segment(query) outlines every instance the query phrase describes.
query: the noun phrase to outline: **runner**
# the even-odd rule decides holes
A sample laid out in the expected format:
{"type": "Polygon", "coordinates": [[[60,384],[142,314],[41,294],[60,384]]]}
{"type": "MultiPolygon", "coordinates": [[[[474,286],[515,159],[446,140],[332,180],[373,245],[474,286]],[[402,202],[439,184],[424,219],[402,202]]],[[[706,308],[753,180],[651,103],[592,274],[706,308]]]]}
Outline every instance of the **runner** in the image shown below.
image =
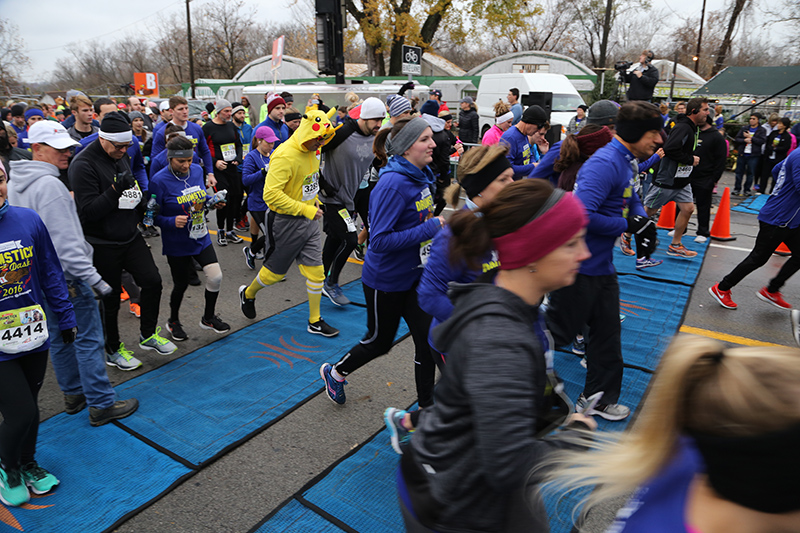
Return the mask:
{"type": "Polygon", "coordinates": [[[242,145],[241,138],[237,129],[231,121],[232,105],[226,100],[220,99],[216,102],[214,119],[206,122],[202,129],[214,163],[214,172],[217,190],[227,189],[226,206],[217,210],[217,224],[218,228],[217,241],[219,246],[227,246],[229,241],[234,244],[242,243],[242,239],[234,231],[242,198],[242,184],[238,166],[242,161],[242,145]]]}
{"type": "MultiPolygon", "coordinates": [[[[261,126],[266,126],[270,127],[278,138],[278,141],[275,142],[275,150],[279,147],[281,143],[285,141],[289,138],[290,134],[288,127],[283,121],[287,105],[283,98],[277,95],[273,95],[265,97],[266,103],[261,109],[262,113],[266,112],[267,114],[262,121],[255,127],[254,132],[261,126]]],[[[251,147],[253,142],[251,139],[251,147]]]]}
{"type": "Polygon", "coordinates": [[[297,261],[301,274],[305,277],[309,301],[309,313],[308,332],[329,337],[337,336],[340,331],[325,323],[320,314],[320,304],[325,273],[322,264],[321,233],[318,221],[323,215],[317,196],[319,189],[319,163],[321,147],[335,135],[328,117],[336,111],[330,111],[328,115],[320,111],[311,111],[306,113],[296,133],[273,153],[265,182],[263,198],[269,209],[266,225],[269,247],[265,254],[264,264],[250,286],[242,285],[239,289],[239,299],[242,312],[249,319],[256,318],[255,297],[259,290],[282,280],[293,261],[297,261]]]}
{"type": "MultiPolygon", "coordinates": [[[[226,334],[231,328],[215,314],[215,308],[222,280],[222,272],[211,243],[205,220],[205,204],[207,199],[202,168],[192,163],[193,149],[192,142],[184,137],[179,136],[169,141],[167,148],[169,165],[153,177],[150,191],[160,209],[154,222],[162,228],[162,253],[167,257],[173,280],[173,288],[170,298],[170,316],[166,325],[174,341],[183,341],[188,338],[179,319],[179,309],[189,281],[189,270],[193,268],[191,259],[195,259],[201,266],[206,277],[205,300],[205,309],[199,324],[200,328],[226,334]]],[[[224,207],[224,203],[217,203],[214,208],[224,207]]]]}
{"type": "Polygon", "coordinates": [[[504,133],[509,130],[514,120],[514,116],[509,105],[501,101],[494,104],[495,118],[495,124],[483,135],[481,144],[486,145],[490,145],[497,144],[504,133]]]}
{"type": "Polygon", "coordinates": [[[274,144],[278,139],[272,129],[266,126],[260,126],[256,132],[254,139],[255,145],[254,149],[249,152],[245,158],[243,166],[243,183],[247,190],[248,210],[256,225],[251,224],[251,244],[242,248],[248,268],[254,271],[256,258],[263,258],[263,252],[265,245],[265,237],[267,233],[265,224],[267,208],[263,195],[265,182],[269,167],[270,158],[273,151],[274,144]],[[259,237],[259,229],[263,235],[259,237]]]}
{"type": "Polygon", "coordinates": [[[121,273],[123,269],[130,273],[141,290],[141,314],[139,348],[156,351],[166,356],[177,349],[174,344],[161,336],[157,325],[162,287],[161,278],[147,246],[137,227],[140,217],[137,210],[142,202],[141,188],[132,175],[126,152],[133,140],[130,124],[121,112],[110,112],[103,119],[98,138],[77,155],[69,166],[69,175],[79,216],[86,239],[94,247],[94,264],[101,276],[112,288],[112,293],[103,298],[105,313],[106,349],[111,360],[128,359],[133,355],[120,340],[117,320],[120,303],[121,273]]]}
{"type": "Polygon", "coordinates": [[[783,241],[793,253],[768,284],[755,294],[758,298],[781,309],[792,309],[792,305],[783,299],[780,290],[790,277],[800,269],[800,150],[795,150],[780,164],[773,169],[775,180],[774,190],[758,214],[759,229],[753,249],[747,257],[718,283],[709,288],[709,292],[718,303],[728,309],[735,309],[739,306],[732,300],[731,289],[749,274],[767,263],[775,250],[783,241]]]}
{"type": "Polygon", "coordinates": [[[30,500],[29,489],[36,494],[45,494],[59,484],[59,480],[36,463],[35,456],[39,425],[38,394],[46,374],[49,344],[47,320],[57,322],[62,340],[66,345],[74,342],[76,335],[76,321],[57,254],[44,223],[33,210],[10,206],[7,197],[7,176],[5,168],[0,163],[0,233],[4,252],[0,257],[0,314],[3,318],[0,324],[0,413],[3,419],[0,425],[0,501],[11,506],[21,506],[30,500]],[[44,313],[42,296],[46,297],[55,313],[48,316],[44,313]]]}
{"type": "Polygon", "coordinates": [[[344,388],[346,376],[372,360],[389,352],[394,342],[401,317],[405,319],[414,340],[415,350],[415,372],[418,396],[425,391],[423,383],[435,365],[426,341],[430,318],[418,305],[416,288],[430,254],[431,240],[445,223],[444,217],[433,217],[433,190],[435,179],[427,165],[431,162],[435,144],[432,138],[432,130],[425,119],[417,117],[413,119],[401,119],[389,130],[383,130],[375,142],[385,141],[386,151],[391,157],[370,197],[370,248],[362,272],[362,282],[367,308],[367,332],[361,342],[353,347],[334,365],[323,363],[320,371],[329,398],[337,404],[344,404],[346,400],[344,388]]]}
{"type": "Polygon", "coordinates": [[[538,308],[545,294],[574,282],[581,262],[590,256],[583,239],[588,220],[579,201],[543,180],[522,180],[501,190],[493,201],[479,210],[480,217],[462,210],[451,218],[453,236],[450,258],[476,264],[495,247],[500,261],[499,271],[485,277],[485,282],[453,286],[450,293],[455,305],[452,317],[438,328],[434,336],[437,347],[448,353],[447,369],[435,392],[435,404],[421,413],[419,426],[403,454],[397,480],[402,514],[408,531],[549,531],[547,515],[536,487],[527,487],[529,473],[549,452],[567,445],[554,438],[539,439],[564,422],[567,434],[576,429],[594,429],[596,423],[584,415],[565,416],[571,411],[571,401],[557,392],[562,388],[553,368],[553,349],[538,308]]]}

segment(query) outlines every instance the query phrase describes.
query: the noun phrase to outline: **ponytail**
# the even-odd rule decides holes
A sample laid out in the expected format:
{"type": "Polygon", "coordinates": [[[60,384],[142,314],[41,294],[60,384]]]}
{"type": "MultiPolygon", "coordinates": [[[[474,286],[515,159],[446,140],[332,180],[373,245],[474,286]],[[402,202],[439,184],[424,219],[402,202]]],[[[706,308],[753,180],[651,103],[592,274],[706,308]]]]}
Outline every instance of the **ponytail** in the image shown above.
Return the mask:
{"type": "Polygon", "coordinates": [[[384,167],[388,162],[388,156],[385,149],[385,143],[392,129],[390,128],[385,128],[380,130],[379,130],[373,142],[373,153],[379,162],[378,168],[384,167]]]}

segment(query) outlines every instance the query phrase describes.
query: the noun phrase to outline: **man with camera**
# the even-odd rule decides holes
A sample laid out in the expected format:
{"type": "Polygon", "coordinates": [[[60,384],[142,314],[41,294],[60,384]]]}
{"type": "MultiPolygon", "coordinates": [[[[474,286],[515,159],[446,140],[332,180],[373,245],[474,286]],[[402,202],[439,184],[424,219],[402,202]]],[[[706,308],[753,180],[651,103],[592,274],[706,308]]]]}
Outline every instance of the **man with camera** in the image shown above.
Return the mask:
{"type": "Polygon", "coordinates": [[[634,69],[629,71],[631,64],[630,62],[617,62],[614,67],[619,73],[622,81],[630,85],[626,94],[628,101],[640,100],[645,101],[651,101],[655,87],[659,80],[659,70],[651,64],[654,57],[653,51],[644,50],[639,58],[639,63],[634,69]]]}

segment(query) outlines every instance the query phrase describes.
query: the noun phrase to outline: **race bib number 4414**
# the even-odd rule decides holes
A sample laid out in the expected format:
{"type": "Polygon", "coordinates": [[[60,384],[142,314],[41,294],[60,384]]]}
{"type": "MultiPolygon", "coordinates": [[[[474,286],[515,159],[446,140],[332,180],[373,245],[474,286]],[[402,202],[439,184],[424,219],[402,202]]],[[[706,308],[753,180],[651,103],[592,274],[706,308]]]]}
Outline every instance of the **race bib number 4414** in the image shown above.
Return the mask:
{"type": "Polygon", "coordinates": [[[46,342],[48,338],[48,333],[46,319],[43,309],[38,305],[7,311],[0,313],[0,351],[6,353],[13,354],[35,350],[46,342]]]}

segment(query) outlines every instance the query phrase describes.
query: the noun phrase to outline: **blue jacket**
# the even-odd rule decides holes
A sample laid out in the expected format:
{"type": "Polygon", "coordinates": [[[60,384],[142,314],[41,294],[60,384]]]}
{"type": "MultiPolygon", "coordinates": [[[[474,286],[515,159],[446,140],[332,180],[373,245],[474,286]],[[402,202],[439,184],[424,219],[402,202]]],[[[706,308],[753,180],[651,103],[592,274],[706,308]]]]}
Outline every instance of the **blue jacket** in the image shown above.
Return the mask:
{"type": "MultiPolygon", "coordinates": [[[[134,140],[128,149],[127,153],[130,159],[130,167],[135,179],[138,183],[140,188],[143,192],[149,190],[149,181],[145,167],[143,157],[140,148],[139,143],[134,140]]],[[[94,141],[99,138],[99,133],[95,132],[79,141],[79,145],[75,146],[73,157],[94,141]]]]}
{"type": "Polygon", "coordinates": [[[542,158],[539,163],[533,171],[528,177],[535,178],[547,179],[553,186],[557,185],[560,174],[554,170],[554,165],[560,154],[560,149],[562,141],[559,141],[552,145],[548,151],[542,158]]]}
{"type": "Polygon", "coordinates": [[[533,152],[527,136],[522,133],[518,128],[513,126],[503,133],[499,142],[509,146],[509,150],[507,157],[510,162],[516,178],[523,178],[528,176],[535,169],[533,152]]]}
{"type": "Polygon", "coordinates": [[[775,181],[774,190],[761,210],[758,216],[759,220],[768,224],[778,226],[785,226],[793,230],[800,225],[800,150],[794,150],[783,162],[776,165],[773,169],[773,174],[775,181]]]}
{"type": "MultiPolygon", "coordinates": [[[[190,138],[195,146],[195,150],[203,162],[203,167],[206,174],[214,173],[214,165],[208,145],[201,127],[197,124],[191,121],[186,124],[185,132],[188,138],[190,138]]],[[[166,139],[163,131],[168,123],[161,123],[164,124],[161,128],[156,127],[153,136],[153,141],[151,151],[151,159],[166,149],[165,143],[166,139]]]]}
{"type": "Polygon", "coordinates": [[[417,290],[419,304],[423,311],[432,316],[432,321],[429,331],[429,345],[434,346],[431,333],[434,327],[450,318],[454,307],[448,296],[449,283],[454,282],[462,284],[471,283],[483,273],[499,266],[496,251],[492,252],[481,260],[481,270],[470,270],[465,263],[453,267],[450,261],[449,249],[452,233],[448,225],[438,233],[433,240],[430,257],[423,271],[417,290]]]}
{"type": "MultiPolygon", "coordinates": [[[[150,169],[150,180],[154,176],[161,170],[166,167],[168,162],[167,152],[168,151],[164,150],[155,157],[151,158],[150,169]]],[[[199,165],[201,161],[196,152],[193,153],[192,163],[199,165]]]]}
{"type": "MultiPolygon", "coordinates": [[[[243,123],[241,128],[237,127],[240,135],[240,139],[244,148],[245,144],[248,154],[252,147],[251,141],[253,137],[254,131],[253,127],[249,123],[243,123]]],[[[238,167],[241,173],[243,172],[242,168],[238,167]]]]}
{"type": "Polygon", "coordinates": [[[253,130],[250,142],[250,146],[252,147],[256,131],[262,126],[266,126],[270,127],[278,138],[273,145],[273,151],[277,149],[280,145],[288,139],[290,134],[288,127],[285,123],[273,121],[268,115],[264,121],[258,124],[253,130]]]}
{"type": "Polygon", "coordinates": [[[247,205],[249,211],[258,212],[263,212],[267,211],[267,206],[263,199],[263,192],[266,176],[262,170],[268,170],[270,158],[269,156],[265,157],[257,150],[253,150],[246,155],[242,168],[242,181],[247,191],[247,205]]]}
{"type": "Polygon", "coordinates": [[[627,228],[627,217],[631,214],[646,216],[640,200],[634,188],[637,176],[630,163],[636,158],[615,138],[611,143],[598,150],[586,161],[578,172],[573,193],[583,204],[589,219],[586,237],[586,243],[592,255],[590,259],[583,262],[580,269],[581,274],[592,276],[609,275],[616,272],[612,262],[612,254],[616,240],[627,228]]]}
{"type": "MultiPolygon", "coordinates": [[[[66,282],[57,254],[45,225],[37,213],[33,210],[10,205],[0,219],[0,317],[9,311],[43,304],[43,294],[56,316],[45,317],[49,321],[57,320],[60,330],[67,330],[77,326],[73,308],[68,296],[66,282]]],[[[2,352],[2,340],[0,340],[0,361],[5,361],[21,357],[29,353],[49,349],[49,338],[44,344],[30,351],[15,353],[2,352]]]]}
{"type": "Polygon", "coordinates": [[[190,223],[182,228],[177,228],[174,221],[178,215],[190,215],[193,211],[199,211],[202,217],[205,203],[207,196],[205,188],[205,177],[202,168],[198,165],[192,164],[187,180],[179,179],[174,175],[169,167],[163,169],[153,176],[149,193],[155,195],[160,211],[155,218],[155,223],[161,228],[162,254],[172,256],[183,256],[196,255],[212,244],[208,234],[199,239],[194,239],[189,236],[190,223]]]}
{"type": "Polygon", "coordinates": [[[427,257],[430,250],[430,241],[441,227],[438,218],[432,218],[434,204],[431,190],[434,183],[434,176],[429,168],[419,169],[401,156],[393,156],[380,173],[380,179],[371,194],[369,200],[370,246],[362,272],[362,282],[373,289],[388,292],[399,292],[411,289],[421,276],[423,271],[422,256],[427,257]]]}

